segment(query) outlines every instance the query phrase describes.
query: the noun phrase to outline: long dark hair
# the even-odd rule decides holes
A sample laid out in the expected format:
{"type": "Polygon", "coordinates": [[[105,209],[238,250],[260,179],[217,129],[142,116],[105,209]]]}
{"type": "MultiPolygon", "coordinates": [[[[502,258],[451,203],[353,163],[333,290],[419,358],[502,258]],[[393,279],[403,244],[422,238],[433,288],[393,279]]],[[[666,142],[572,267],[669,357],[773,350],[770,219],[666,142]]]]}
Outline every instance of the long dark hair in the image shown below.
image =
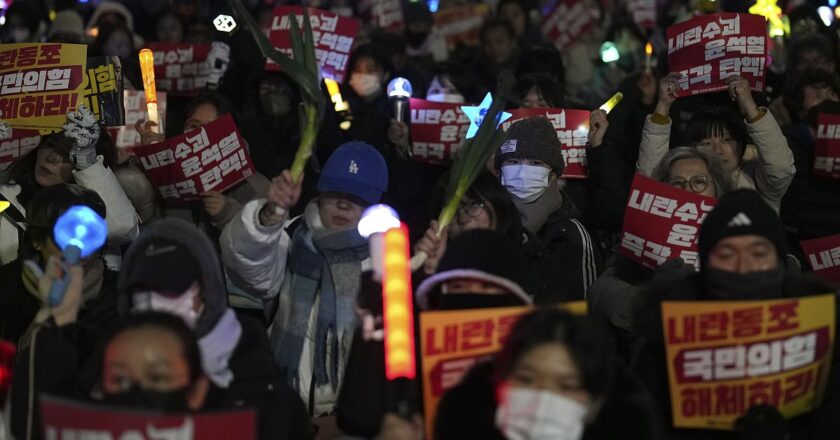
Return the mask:
{"type": "Polygon", "coordinates": [[[546,308],[537,310],[521,317],[512,330],[501,352],[497,354],[494,360],[494,381],[497,385],[507,379],[522,357],[537,346],[548,343],[560,343],[568,350],[580,373],[584,387],[594,399],[608,395],[615,385],[616,355],[608,332],[589,318],[575,315],[555,308],[546,308]]]}
{"type": "Polygon", "coordinates": [[[565,103],[564,94],[562,86],[549,75],[542,73],[531,73],[520,77],[514,87],[517,97],[520,101],[519,105],[521,106],[521,101],[525,98],[532,88],[536,87],[539,93],[550,107],[559,108],[565,107],[565,103]]]}

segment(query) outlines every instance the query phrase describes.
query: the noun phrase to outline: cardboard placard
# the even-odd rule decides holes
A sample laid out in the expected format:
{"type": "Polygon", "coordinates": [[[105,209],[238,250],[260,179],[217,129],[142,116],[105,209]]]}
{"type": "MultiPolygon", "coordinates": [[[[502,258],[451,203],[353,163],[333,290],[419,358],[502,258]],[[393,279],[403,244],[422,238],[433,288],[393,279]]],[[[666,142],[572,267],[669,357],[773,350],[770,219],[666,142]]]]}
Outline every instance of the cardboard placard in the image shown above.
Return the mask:
{"type": "Polygon", "coordinates": [[[831,295],[760,301],[683,301],[662,303],[662,322],[665,338],[672,415],[674,427],[731,430],[736,419],[756,404],[768,404],[777,408],[784,417],[789,418],[819,407],[829,376],[835,330],[835,296],[831,295]]]}
{"type": "Polygon", "coordinates": [[[809,240],[801,241],[800,244],[815,275],[830,282],[840,284],[840,234],[836,235],[809,240]]]}
{"type": "Polygon", "coordinates": [[[484,4],[476,4],[453,7],[442,9],[434,13],[434,32],[444,37],[448,48],[451,50],[460,45],[471,47],[477,46],[480,42],[480,31],[489,12],[489,7],[484,4]]]}
{"type": "Polygon", "coordinates": [[[420,99],[410,98],[410,106],[411,124],[410,122],[411,154],[414,161],[436,164],[448,164],[453,158],[458,149],[463,145],[465,136],[470,125],[470,121],[461,109],[462,104],[435,102],[420,99]]]}
{"type": "Polygon", "coordinates": [[[404,18],[401,0],[362,0],[358,2],[357,7],[362,15],[369,18],[369,22],[376,27],[393,32],[399,31],[404,28],[404,18]]]}
{"type": "MultiPolygon", "coordinates": [[[[141,145],[141,141],[140,136],[135,127],[136,122],[140,120],[148,120],[147,109],[145,99],[145,94],[142,90],[138,91],[134,90],[125,90],[123,99],[125,112],[125,125],[118,127],[109,128],[109,133],[114,141],[115,145],[119,148],[123,148],[136,147],[141,145]]],[[[157,101],[159,119],[158,120],[160,132],[165,134],[166,109],[167,93],[162,91],[157,91],[157,101]]]]}
{"type": "Polygon", "coordinates": [[[66,120],[66,113],[75,110],[82,101],[86,63],[87,46],[75,44],[52,44],[21,43],[17,44],[0,44],[0,109],[3,121],[8,123],[11,127],[48,130],[61,129],[66,120]]]}
{"type": "Polygon", "coordinates": [[[633,181],[623,223],[620,250],[621,254],[646,267],[654,269],[668,260],[682,258],[686,264],[692,264],[699,268],[697,247],[700,225],[716,203],[716,199],[697,194],[689,190],[682,190],[637,174],[633,181]]]}
{"type": "Polygon", "coordinates": [[[0,140],[0,164],[4,164],[16,161],[35,149],[39,145],[41,138],[39,130],[11,128],[11,135],[7,138],[0,140]]]}
{"type": "Polygon", "coordinates": [[[817,139],[814,152],[815,156],[813,171],[814,175],[836,179],[840,179],[840,115],[834,114],[820,114],[818,118],[817,135],[817,139]]]}
{"type": "Polygon", "coordinates": [[[165,201],[197,200],[204,191],[224,191],[254,174],[254,167],[243,140],[230,114],[226,114],[211,123],[160,143],[134,148],[134,154],[139,159],[142,169],[149,180],[158,190],[165,201]]]}
{"type": "MultiPolygon", "coordinates": [[[[314,41],[315,55],[323,77],[333,79],[340,83],[344,80],[349,60],[349,55],[360,26],[358,21],[345,17],[340,16],[332,12],[309,8],[308,12],[314,41]]],[[[279,6],[273,10],[273,19],[270,29],[269,40],[274,47],[292,57],[290,25],[289,15],[294,15],[297,19],[299,27],[303,30],[303,7],[297,6],[279,6]]],[[[280,67],[267,58],[266,70],[278,70],[280,67]]]]}
{"type": "Polygon", "coordinates": [[[44,395],[40,397],[43,435],[45,439],[157,439],[198,440],[256,439],[256,418],[253,410],[243,410],[167,415],[158,412],[125,410],[51,396],[44,395]]]}
{"type": "MultiPolygon", "coordinates": [[[[520,316],[532,310],[531,306],[523,306],[449,311],[425,311],[420,313],[421,364],[423,377],[423,393],[424,415],[427,433],[434,433],[434,420],[439,401],[447,390],[457,385],[472,366],[490,358],[501,349],[509,333],[520,316]]],[[[556,305],[574,314],[586,314],[587,306],[585,301],[577,301],[556,305]]]]}
{"type": "Polygon", "coordinates": [[[657,9],[656,0],[627,0],[627,10],[632,16],[634,22],[643,30],[651,30],[656,28],[657,24],[657,9]]]}
{"type": "Polygon", "coordinates": [[[588,174],[586,162],[586,145],[588,141],[589,112],[584,110],[548,108],[534,108],[530,109],[515,109],[509,111],[513,116],[502,124],[502,128],[505,132],[515,123],[523,119],[534,117],[544,117],[550,121],[555,130],[562,145],[562,153],[565,165],[562,177],[568,179],[588,179],[588,174]]]}
{"type": "Polygon", "coordinates": [[[155,42],[146,45],[154,54],[155,83],[158,90],[167,91],[172,96],[197,96],[206,88],[209,76],[209,65],[207,61],[211,46],[204,44],[174,43],[163,43],[155,42]]]}
{"type": "Polygon", "coordinates": [[[560,52],[564,51],[591,28],[599,17],[598,8],[587,0],[560,0],[551,14],[544,19],[541,25],[542,34],[548,42],[553,43],[560,52]]]}
{"type": "Polygon", "coordinates": [[[682,96],[727,90],[726,79],[733,76],[740,76],[746,79],[754,91],[764,91],[767,62],[767,42],[766,20],[761,16],[748,14],[722,13],[696,16],[689,20],[672,26],[667,29],[668,66],[671,72],[678,72],[682,74],[678,96],[682,96]]]}
{"type": "Polygon", "coordinates": [[[87,59],[87,66],[85,78],[83,103],[91,110],[98,120],[104,122],[107,127],[114,127],[125,125],[123,102],[123,87],[122,68],[118,57],[93,57],[87,59]]]}

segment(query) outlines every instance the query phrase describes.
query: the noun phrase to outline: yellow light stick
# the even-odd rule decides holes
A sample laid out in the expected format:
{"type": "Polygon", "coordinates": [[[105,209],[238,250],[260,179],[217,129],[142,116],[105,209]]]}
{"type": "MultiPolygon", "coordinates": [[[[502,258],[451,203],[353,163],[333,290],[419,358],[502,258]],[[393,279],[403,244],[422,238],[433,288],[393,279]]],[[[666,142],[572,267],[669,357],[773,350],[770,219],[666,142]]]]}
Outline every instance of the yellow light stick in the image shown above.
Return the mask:
{"type": "Polygon", "coordinates": [[[652,62],[653,46],[651,42],[647,42],[645,46],[645,52],[646,56],[645,67],[647,71],[651,70],[652,62]]]}
{"type": "Polygon", "coordinates": [[[607,101],[602,105],[598,108],[608,113],[623,99],[623,95],[621,92],[617,92],[607,101]]]}
{"type": "MultiPolygon", "coordinates": [[[[143,83],[148,116],[150,121],[159,124],[154,68],[154,63],[153,52],[148,49],[142,49],[139,54],[139,58],[143,83]]],[[[159,132],[159,125],[152,128],[156,133],[159,132]]]]}

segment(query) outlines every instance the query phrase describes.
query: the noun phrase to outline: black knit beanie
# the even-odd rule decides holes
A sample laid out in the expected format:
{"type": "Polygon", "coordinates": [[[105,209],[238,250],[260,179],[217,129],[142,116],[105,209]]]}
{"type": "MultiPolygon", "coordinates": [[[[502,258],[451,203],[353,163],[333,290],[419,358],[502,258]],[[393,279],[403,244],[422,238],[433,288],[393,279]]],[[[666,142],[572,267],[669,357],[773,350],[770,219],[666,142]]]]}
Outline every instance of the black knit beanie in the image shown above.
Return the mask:
{"type": "Polygon", "coordinates": [[[778,215],[770,206],[765,203],[757,192],[750,190],[742,189],[727,194],[721,198],[702,224],[699,236],[699,256],[701,263],[701,267],[706,267],[709,252],[720,241],[728,237],[744,235],[758,235],[764,237],[774,244],[780,262],[784,259],[787,253],[786,234],[783,224],[778,215]]]}
{"type": "Polygon", "coordinates": [[[534,117],[521,120],[513,124],[508,131],[506,139],[501,146],[496,158],[496,167],[500,168],[503,161],[507,159],[523,159],[540,160],[550,167],[559,175],[562,175],[565,165],[562,154],[562,145],[558,138],[557,134],[550,122],[545,117],[534,117]]]}

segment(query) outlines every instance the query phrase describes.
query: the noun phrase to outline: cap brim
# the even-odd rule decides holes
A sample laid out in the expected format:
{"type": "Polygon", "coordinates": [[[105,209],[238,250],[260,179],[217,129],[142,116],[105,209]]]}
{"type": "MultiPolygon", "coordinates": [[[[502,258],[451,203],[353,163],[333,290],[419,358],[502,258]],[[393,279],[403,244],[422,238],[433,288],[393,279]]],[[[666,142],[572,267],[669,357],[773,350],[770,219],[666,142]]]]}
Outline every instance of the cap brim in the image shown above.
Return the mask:
{"type": "Polygon", "coordinates": [[[419,307],[424,310],[429,309],[429,294],[439,285],[449,280],[466,278],[479,280],[498,285],[523,300],[524,305],[531,305],[533,302],[530,296],[516,283],[506,278],[473,269],[456,269],[438,273],[428,278],[421,283],[417,290],[416,298],[419,307]]]}

